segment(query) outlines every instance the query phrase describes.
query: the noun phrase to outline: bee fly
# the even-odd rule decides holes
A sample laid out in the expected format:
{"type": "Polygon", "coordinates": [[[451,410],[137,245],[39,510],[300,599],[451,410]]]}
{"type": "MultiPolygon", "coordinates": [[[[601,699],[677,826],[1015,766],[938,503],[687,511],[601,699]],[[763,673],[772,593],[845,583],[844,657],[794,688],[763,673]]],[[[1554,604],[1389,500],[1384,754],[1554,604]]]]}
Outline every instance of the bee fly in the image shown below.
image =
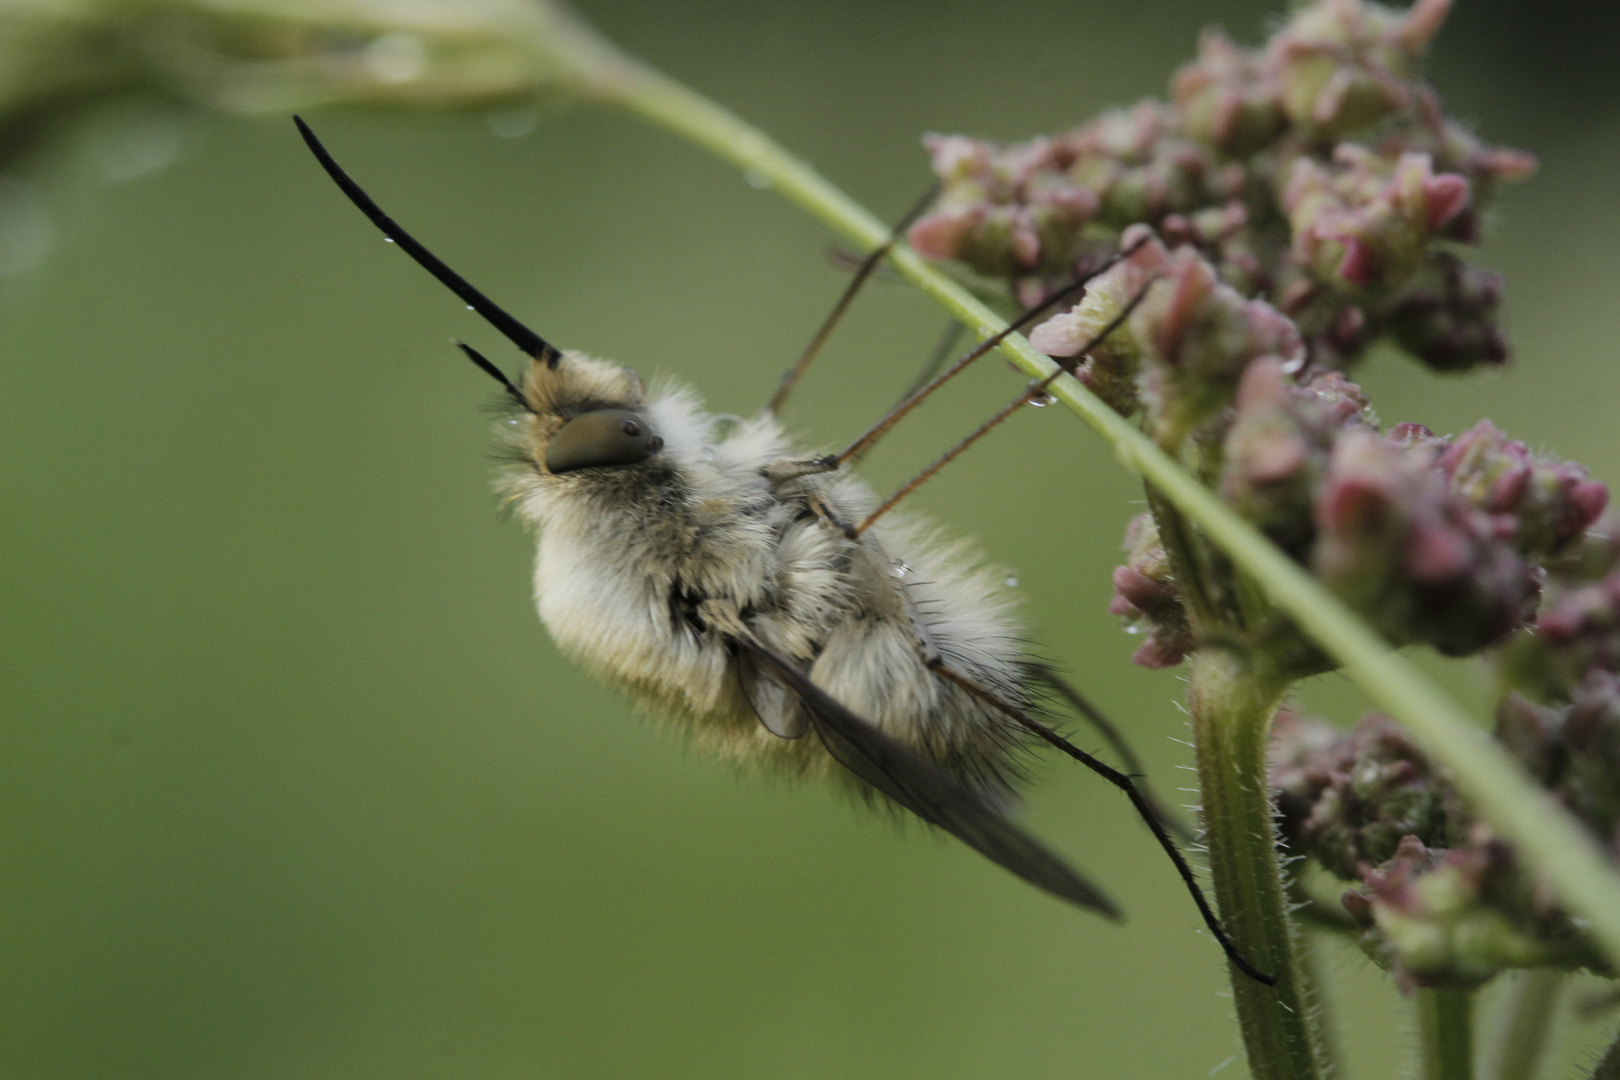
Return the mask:
{"type": "MultiPolygon", "coordinates": [[[[294,118],[307,145],[340,189],[382,232],[531,358],[518,383],[469,345],[456,345],[510,397],[515,425],[509,439],[521,466],[503,481],[506,499],[539,533],[535,589],[540,616],[560,649],[600,677],[625,687],[649,713],[678,720],[722,755],[795,773],[843,777],[953,835],[1018,877],[1075,905],[1118,919],[1121,912],[1105,894],[1006,817],[1015,753],[1034,736],[1086,764],[1125,792],[1180,871],[1211,931],[1240,971],[1270,983],[1233,948],[1148,798],[1128,776],[1080,750],[1031,715],[1043,679],[1112,733],[1086,703],[1026,656],[999,580],[973,565],[962,547],[884,515],[891,505],[1010,411],[1043,392],[1050,379],[1033,387],[894,498],[882,504],[846,469],[914,403],[1000,340],[993,338],[933,380],[842,455],[798,458],[774,414],[810,354],[788,376],[765,413],[725,429],[684,389],[650,396],[633,370],[552,345],[472,287],[389,218],[337,164],[302,119],[294,118]]],[[[861,266],[863,279],[887,249],[879,249],[861,266]]]]}

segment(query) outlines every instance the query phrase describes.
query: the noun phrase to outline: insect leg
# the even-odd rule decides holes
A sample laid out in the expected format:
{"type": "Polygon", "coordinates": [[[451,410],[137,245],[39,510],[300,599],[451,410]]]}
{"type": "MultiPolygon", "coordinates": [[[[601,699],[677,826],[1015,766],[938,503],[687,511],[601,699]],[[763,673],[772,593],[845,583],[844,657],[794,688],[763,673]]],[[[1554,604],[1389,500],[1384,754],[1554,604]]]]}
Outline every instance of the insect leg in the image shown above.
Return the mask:
{"type": "Polygon", "coordinates": [[[773,414],[779,413],[796,384],[805,373],[862,287],[899,240],[901,235],[918,216],[933,202],[938,193],[939,185],[935,184],[906,213],[893,227],[887,240],[869,254],[861,261],[848,285],[795,364],[783,374],[778,387],[766,407],[766,411],[773,414]]]}
{"type": "MultiPolygon", "coordinates": [[[[773,483],[805,475],[836,471],[845,465],[857,463],[872,446],[922,400],[978,358],[993,349],[1010,334],[1026,326],[1049,308],[1081,290],[1089,281],[1141,247],[1145,239],[1114,255],[1094,271],[1089,271],[1024,313],[1004,330],[981,343],[941,374],[932,375],[955,341],[955,331],[942,341],[918,382],[881,421],[839,454],[806,459],[787,459],[769,466],[767,472],[773,483]]],[[[1035,385],[947,453],[855,528],[841,527],[846,536],[853,538],[990,430],[1028,401],[1044,391],[1061,372],[1074,370],[1087,352],[1117,327],[1139,303],[1147,288],[1145,284],[1125,310],[1075,356],[1041,383],[1035,385]]]]}
{"type": "Polygon", "coordinates": [[[1082,292],[1089,282],[1135,252],[1151,238],[1145,236],[1131,246],[1116,253],[1098,267],[1078,276],[1069,283],[1017,317],[1010,325],[986,339],[893,408],[876,424],[838,455],[840,465],[859,460],[873,445],[915,407],[977,359],[999,346],[1007,337],[1029,325],[1055,305],[1082,292]]]}
{"type": "Polygon", "coordinates": [[[1086,766],[1126,794],[1183,879],[1203,919],[1232,964],[1246,975],[1268,986],[1276,986],[1277,976],[1263,973],[1244,958],[1224,930],[1198,883],[1189,863],[1174,842],[1148,799],[1130,777],[1076,747],[1050,728],[969,677],[938,661],[931,666],[935,672],[1010,717],[1035,735],[1086,766]]]}
{"type": "MultiPolygon", "coordinates": [[[[1143,299],[1154,282],[1159,279],[1155,276],[1147,281],[1113,319],[1107,324],[1077,353],[1063,362],[1048,376],[1032,384],[1022,393],[903,486],[875,509],[847,535],[854,539],[905,498],[990,431],[1025,405],[1042,395],[1060,375],[1073,372],[1088,352],[1126,321],[1143,299]]],[[[935,380],[936,385],[952,372],[948,372],[935,380]]]]}
{"type": "Polygon", "coordinates": [[[1145,788],[1146,771],[1138,757],[1115,723],[1067,681],[1062,678],[1049,666],[1034,663],[1030,669],[1035,678],[1051,689],[1095,728],[1110,745],[1123,763],[1127,774],[1144,784],[1143,795],[1152,805],[1158,818],[1185,843],[1193,842],[1196,836],[1180,817],[1170,812],[1159,798],[1145,788]]]}

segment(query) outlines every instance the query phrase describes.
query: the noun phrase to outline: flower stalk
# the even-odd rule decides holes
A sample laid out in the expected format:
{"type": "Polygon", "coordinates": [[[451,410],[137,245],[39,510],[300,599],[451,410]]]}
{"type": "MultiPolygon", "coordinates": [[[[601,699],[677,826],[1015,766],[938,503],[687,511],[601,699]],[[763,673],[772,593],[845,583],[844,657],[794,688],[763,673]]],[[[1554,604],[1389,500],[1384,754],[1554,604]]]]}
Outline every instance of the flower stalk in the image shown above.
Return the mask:
{"type": "Polygon", "coordinates": [[[1564,983],[1563,972],[1551,969],[1531,969],[1518,974],[1511,987],[1500,1046],[1494,1056],[1494,1070],[1489,1080],[1535,1080],[1538,1074],[1554,1023],[1554,1014],[1564,983]]]}
{"type": "Polygon", "coordinates": [[[1445,989],[1421,989],[1414,992],[1421,1044],[1423,1080],[1472,1080],[1472,1022],[1473,990],[1445,989]]]}
{"type": "Polygon", "coordinates": [[[1271,720],[1286,691],[1286,684],[1253,667],[1251,658],[1239,650],[1205,646],[1192,658],[1189,697],[1206,843],[1221,920],[1232,940],[1249,961],[1279,979],[1271,988],[1232,972],[1234,1001],[1253,1076],[1260,1080],[1303,1080],[1325,1076],[1311,1002],[1307,1000],[1279,862],[1267,772],[1267,745],[1271,720]]]}

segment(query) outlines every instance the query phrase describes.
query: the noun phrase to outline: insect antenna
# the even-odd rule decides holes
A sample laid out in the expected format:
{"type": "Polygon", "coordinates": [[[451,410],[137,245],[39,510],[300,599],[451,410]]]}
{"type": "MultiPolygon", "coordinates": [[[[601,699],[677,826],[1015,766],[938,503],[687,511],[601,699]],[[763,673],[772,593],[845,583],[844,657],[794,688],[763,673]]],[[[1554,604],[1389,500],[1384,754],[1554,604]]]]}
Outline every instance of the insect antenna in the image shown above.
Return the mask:
{"type": "MultiPolygon", "coordinates": [[[[560,351],[488,298],[440,260],[387,215],[337,163],[301,117],[294,116],[293,120],[312,153],[344,194],[379,230],[527,355],[554,368],[561,356],[560,351]]],[[[493,375],[511,392],[516,388],[491,363],[465,346],[460,346],[480,368],[493,375]]]]}
{"type": "Polygon", "coordinates": [[[793,389],[812,363],[860,290],[910,225],[934,200],[940,190],[937,182],[917,201],[891,229],[888,238],[861,261],[847,286],[795,364],[782,375],[779,385],[766,407],[767,413],[779,413],[793,389]]]}
{"type": "Polygon", "coordinates": [[[940,660],[930,665],[938,674],[1007,715],[1038,737],[1084,765],[1126,794],[1135,809],[1173,863],[1188,889],[1206,925],[1234,966],[1247,976],[1268,986],[1276,986],[1278,975],[1264,973],[1243,957],[1224,929],[1198,883],[1190,865],[1175,843],[1148,798],[1129,776],[1115,769],[1075,746],[1056,732],[972,679],[952,669],[940,660]]]}
{"type": "Polygon", "coordinates": [[[1100,265],[1080,275],[1021,314],[1007,327],[988,338],[891,409],[882,419],[833,459],[839,466],[859,461],[870,448],[915,407],[976,360],[997,347],[1010,335],[1023,329],[1052,307],[1082,292],[1089,282],[1135,252],[1151,238],[1145,235],[1129,247],[1116,253],[1100,265]]]}
{"type": "MultiPolygon", "coordinates": [[[[1124,323],[1145,297],[1148,290],[1159,277],[1155,276],[1144,283],[1123,309],[1072,357],[1064,360],[1049,376],[1031,383],[1028,388],[889,497],[856,526],[845,529],[845,535],[852,539],[857,537],[930,478],[1023,406],[1041,397],[1060,375],[1072,372],[1088,352],[1124,323]]],[[[934,381],[939,382],[954,372],[947,372],[934,381]]],[[[966,366],[961,360],[956,367],[966,366]]]]}

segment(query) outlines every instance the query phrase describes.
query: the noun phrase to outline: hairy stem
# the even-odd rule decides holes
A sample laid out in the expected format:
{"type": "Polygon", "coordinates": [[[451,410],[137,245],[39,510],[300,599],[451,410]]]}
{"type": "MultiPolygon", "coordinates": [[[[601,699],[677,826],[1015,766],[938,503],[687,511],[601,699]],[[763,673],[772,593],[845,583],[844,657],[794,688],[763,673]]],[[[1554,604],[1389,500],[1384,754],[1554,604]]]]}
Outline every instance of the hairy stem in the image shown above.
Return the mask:
{"type": "MultiPolygon", "coordinates": [[[[1310,1010],[1308,1021],[1316,1050],[1318,1068],[1324,1079],[1340,1076],[1342,1055],[1339,1041],[1340,1037],[1324,994],[1327,976],[1319,944],[1323,935],[1300,932],[1295,934],[1293,947],[1296,955],[1296,968],[1300,976],[1300,995],[1306,1002],[1310,1010]]],[[[1293,903],[1290,899],[1290,915],[1294,916],[1293,903]]]]}
{"type": "Polygon", "coordinates": [[[1555,1009],[1564,983],[1563,973],[1554,969],[1530,969],[1517,974],[1512,983],[1502,1024],[1502,1035],[1490,1074],[1491,1080],[1533,1080],[1539,1074],[1542,1057],[1552,1030],[1555,1009]]]}
{"type": "MultiPolygon", "coordinates": [[[[1588,921],[1592,938],[1609,959],[1620,965],[1620,876],[1587,832],[1543,792],[1441,687],[1396,652],[1344,604],[1124,418],[1066,374],[1055,381],[1048,392],[1100,433],[1126,467],[1140,474],[1239,567],[1262,586],[1271,600],[1328,653],[1374,702],[1400,720],[1448,770],[1477,812],[1511,843],[1532,870],[1546,878],[1567,910],[1588,921]]],[[[722,107],[622,53],[583,26],[569,24],[567,50],[581,89],[592,97],[626,109],[733,162],[868,250],[888,239],[884,224],[796,157],[722,107]]],[[[1007,324],[972,294],[901,244],[888,257],[898,271],[984,339],[1003,329],[1007,324]]],[[[1002,342],[1001,351],[1027,374],[1044,378],[1058,367],[1015,333],[1002,342]]]]}
{"type": "Polygon", "coordinates": [[[1418,1016],[1422,1062],[1422,1080],[1472,1080],[1472,1005],[1473,991],[1452,989],[1417,989],[1413,994],[1418,1016]]]}
{"type": "Polygon", "coordinates": [[[1204,646],[1192,659],[1189,699],[1207,847],[1221,921],[1240,952],[1261,969],[1278,976],[1277,986],[1268,988],[1229,966],[1237,1013],[1252,1075],[1258,1080],[1312,1080],[1325,1076],[1295,948],[1295,933],[1287,914],[1287,900],[1278,861],[1266,759],[1268,728],[1286,687],[1255,671],[1244,656],[1220,646],[1204,646]]]}

